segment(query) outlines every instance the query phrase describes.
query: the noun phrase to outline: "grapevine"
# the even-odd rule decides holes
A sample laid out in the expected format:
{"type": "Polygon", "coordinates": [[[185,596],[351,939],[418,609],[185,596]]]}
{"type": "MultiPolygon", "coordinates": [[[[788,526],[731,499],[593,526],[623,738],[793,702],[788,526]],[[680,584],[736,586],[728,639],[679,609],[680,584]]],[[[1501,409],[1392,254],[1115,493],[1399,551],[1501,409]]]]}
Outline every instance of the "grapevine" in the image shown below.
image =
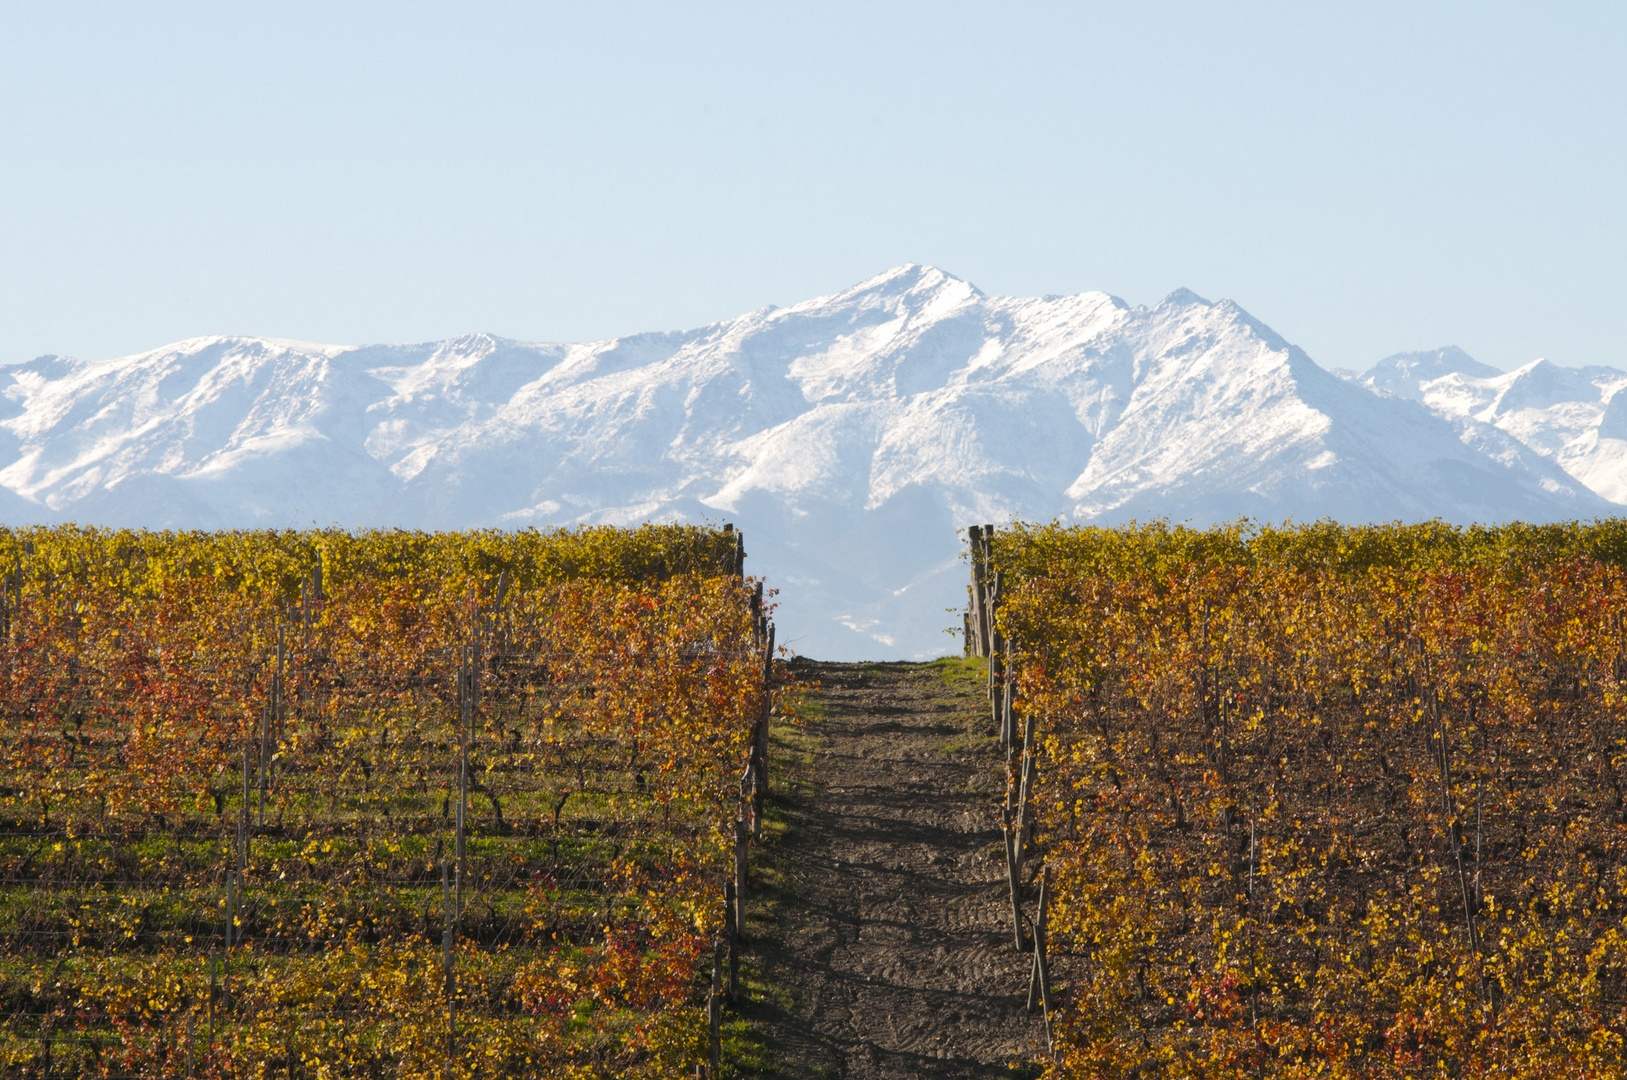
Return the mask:
{"type": "Polygon", "coordinates": [[[1022,709],[1038,721],[1030,868],[1050,870],[1050,966],[1062,987],[1050,1077],[1445,1076],[1590,1077],[1623,1075],[1627,1029],[1627,584],[1623,524],[1458,529],[1443,525],[1262,529],[1245,522],[1213,529],[1014,527],[995,536],[992,556],[1005,584],[999,616],[1022,709]]]}
{"type": "Polygon", "coordinates": [[[102,1076],[690,1077],[707,1054],[703,964],[720,929],[743,771],[773,687],[764,683],[761,587],[742,577],[737,535],[680,525],[517,533],[295,532],[158,533],[70,528],[0,530],[0,990],[0,1070],[102,1076]]]}

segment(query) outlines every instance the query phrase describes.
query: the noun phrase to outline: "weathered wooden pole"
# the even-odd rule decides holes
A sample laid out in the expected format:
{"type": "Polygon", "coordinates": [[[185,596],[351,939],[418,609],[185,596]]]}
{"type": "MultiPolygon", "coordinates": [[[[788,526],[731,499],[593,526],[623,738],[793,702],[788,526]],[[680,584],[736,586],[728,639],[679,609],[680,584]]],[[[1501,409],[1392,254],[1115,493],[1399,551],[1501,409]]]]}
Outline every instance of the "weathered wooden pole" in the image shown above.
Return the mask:
{"type": "Polygon", "coordinates": [[[728,942],[728,964],[729,970],[727,996],[731,1003],[738,1003],[738,986],[740,943],[739,927],[737,922],[736,893],[734,882],[728,880],[725,884],[724,897],[725,935],[728,942]]]}
{"type": "Polygon", "coordinates": [[[1020,874],[1015,847],[1015,835],[1009,810],[1002,810],[1003,830],[1013,922],[1013,938],[1014,948],[1018,951],[1024,951],[1026,942],[1023,932],[1020,892],[1020,874]]]}
{"type": "Polygon", "coordinates": [[[737,940],[744,941],[746,922],[745,918],[746,888],[748,868],[748,828],[744,819],[737,819],[735,826],[734,906],[735,910],[735,931],[737,940]]]}
{"type": "Polygon", "coordinates": [[[987,655],[987,614],[985,609],[984,568],[982,549],[982,528],[978,525],[970,525],[968,529],[969,554],[971,564],[970,613],[974,638],[972,655],[980,657],[987,655]]]}
{"type": "Polygon", "coordinates": [[[708,1059],[711,1077],[715,1080],[719,1080],[721,1048],[720,1042],[723,950],[722,941],[714,941],[713,962],[711,986],[708,1002],[708,1059]]]}

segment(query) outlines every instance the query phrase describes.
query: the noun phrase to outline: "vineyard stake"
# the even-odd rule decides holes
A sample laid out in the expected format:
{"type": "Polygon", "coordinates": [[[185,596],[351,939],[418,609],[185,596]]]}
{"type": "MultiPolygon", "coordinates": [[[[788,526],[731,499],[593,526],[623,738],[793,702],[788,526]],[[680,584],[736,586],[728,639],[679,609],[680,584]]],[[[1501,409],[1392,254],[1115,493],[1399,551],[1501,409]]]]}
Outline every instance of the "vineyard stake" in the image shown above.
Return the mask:
{"type": "Polygon", "coordinates": [[[980,615],[978,589],[978,540],[981,529],[980,525],[969,525],[967,529],[969,571],[967,617],[970,625],[967,641],[967,656],[981,656],[980,615]]]}
{"type": "Polygon", "coordinates": [[[1053,1005],[1051,997],[1048,963],[1048,918],[1050,869],[1047,865],[1042,872],[1041,892],[1036,927],[1036,964],[1040,987],[1048,1052],[1054,1054],[1054,1044],[1052,1034],[1052,1019],[1053,1005]]]}
{"type": "MultiPolygon", "coordinates": [[[[257,811],[258,827],[264,829],[264,816],[267,793],[268,747],[272,705],[263,706],[259,758],[258,801],[257,811]]],[[[274,701],[276,692],[274,678],[272,695],[274,701]]]]}
{"type": "Polygon", "coordinates": [[[762,803],[769,787],[767,770],[768,736],[769,719],[772,706],[772,669],[776,630],[774,623],[768,622],[766,630],[766,645],[764,653],[763,676],[764,697],[762,711],[755,729],[753,753],[757,769],[756,790],[753,796],[753,807],[754,821],[760,821],[762,813],[762,803]]]}
{"type": "Polygon", "coordinates": [[[724,887],[724,907],[725,934],[728,941],[728,964],[729,968],[728,997],[732,1004],[738,1000],[739,945],[739,931],[736,906],[736,891],[733,881],[727,881],[724,887]]]}
{"type": "Polygon", "coordinates": [[[1019,772],[1016,811],[1016,827],[1018,834],[1018,858],[1020,864],[1022,845],[1022,836],[1027,824],[1026,808],[1029,798],[1036,762],[1034,750],[1034,733],[1035,715],[1030,711],[1024,718],[1021,767],[1019,772]]]}
{"type": "Polygon", "coordinates": [[[466,741],[461,746],[459,768],[459,801],[456,820],[456,911],[460,923],[463,903],[466,868],[465,826],[467,798],[468,764],[468,745],[466,741]]]}
{"type": "Polygon", "coordinates": [[[443,956],[444,990],[447,1000],[448,1029],[447,1034],[447,1062],[449,1070],[455,1050],[456,1026],[456,992],[453,955],[456,928],[451,891],[449,885],[446,861],[443,857],[441,868],[441,879],[443,898],[443,956]]]}
{"type": "Polygon", "coordinates": [[[441,879],[443,898],[443,971],[446,990],[450,994],[452,978],[452,956],[455,932],[453,909],[446,859],[441,860],[441,879]]]}
{"type": "Polygon", "coordinates": [[[238,831],[238,871],[246,869],[249,852],[248,825],[248,814],[250,798],[249,742],[244,743],[242,773],[242,800],[240,808],[238,831]]]}
{"type": "Polygon", "coordinates": [[[1483,819],[1483,776],[1477,776],[1476,785],[1475,871],[1474,880],[1475,907],[1477,911],[1483,900],[1481,877],[1481,866],[1483,819]]]}
{"type": "Polygon", "coordinates": [[[467,699],[468,719],[467,728],[470,740],[475,739],[477,732],[479,693],[479,673],[481,650],[481,614],[478,605],[476,609],[476,629],[472,640],[467,649],[467,682],[468,690],[467,699]]]}
{"type": "Polygon", "coordinates": [[[1008,680],[1004,689],[999,724],[1001,747],[1009,757],[1016,740],[1017,721],[1015,703],[1015,685],[1008,680]]]}
{"type": "MultiPolygon", "coordinates": [[[[267,745],[268,755],[266,766],[268,774],[275,768],[277,755],[270,750],[270,746],[280,746],[285,737],[286,722],[284,698],[285,694],[285,628],[280,622],[278,626],[277,669],[273,684],[272,703],[272,729],[274,741],[267,745]]],[[[269,779],[274,787],[276,778],[273,774],[269,779]]]]}
{"type": "Polygon", "coordinates": [[[1046,1011],[1048,1028],[1051,1007],[1047,959],[1050,866],[1042,867],[1040,891],[1033,932],[1034,960],[1031,970],[1031,978],[1027,1009],[1032,1014],[1042,1003],[1046,1011]]]}
{"type": "Polygon", "coordinates": [[[222,958],[222,1002],[229,1007],[230,1001],[230,970],[229,966],[234,937],[235,905],[235,889],[237,878],[235,874],[229,874],[224,932],[224,952],[222,958]]]}
{"type": "Polygon", "coordinates": [[[708,1056],[712,1080],[719,1080],[720,1065],[721,982],[723,958],[723,946],[721,942],[714,940],[711,988],[708,1000],[708,1056]]]}
{"type": "Polygon", "coordinates": [[[1001,679],[1001,669],[1000,654],[1004,648],[1003,636],[996,631],[991,634],[991,644],[986,663],[986,696],[991,705],[997,705],[1001,679]]]}
{"type": "Polygon", "coordinates": [[[1023,932],[1020,893],[1019,871],[1014,844],[1014,832],[1012,825],[1010,812],[1007,810],[1003,812],[1003,832],[1013,919],[1014,947],[1018,952],[1025,951],[1025,938],[1023,932]]]}
{"type": "Polygon", "coordinates": [[[747,873],[748,869],[747,856],[748,833],[746,822],[742,819],[737,819],[735,827],[735,881],[734,885],[735,903],[735,923],[737,939],[743,941],[745,937],[745,909],[747,873]]]}
{"type": "Polygon", "coordinates": [[[1255,891],[1256,835],[1256,808],[1255,795],[1251,791],[1250,800],[1250,821],[1248,894],[1251,913],[1254,905],[1255,891]]]}
{"type": "Polygon", "coordinates": [[[1443,815],[1447,818],[1449,838],[1452,844],[1463,906],[1467,936],[1472,949],[1479,955],[1479,943],[1465,863],[1461,824],[1452,805],[1449,747],[1445,714],[1440,708],[1438,698],[1432,688],[1431,698],[1436,714],[1440,745],[1439,761],[1443,815]]]}
{"type": "Polygon", "coordinates": [[[968,537],[972,570],[972,615],[976,634],[975,655],[981,657],[989,656],[989,614],[987,610],[985,583],[986,570],[984,562],[983,531],[981,526],[973,525],[968,527],[968,537]]]}
{"type": "Polygon", "coordinates": [[[1025,751],[1022,761],[1017,799],[1015,827],[1018,837],[1019,864],[1022,858],[1023,840],[1028,824],[1026,811],[1035,765],[1035,758],[1025,751]]]}
{"type": "Polygon", "coordinates": [[[762,799],[757,767],[753,764],[748,766],[745,777],[744,806],[750,817],[750,835],[753,840],[761,840],[761,807],[762,799]]]}
{"type": "Polygon", "coordinates": [[[984,594],[983,601],[984,624],[983,635],[985,654],[992,659],[1000,644],[995,631],[995,610],[999,600],[997,584],[994,575],[992,559],[992,542],[994,535],[994,525],[987,523],[983,527],[981,545],[981,558],[984,569],[982,580],[984,594]]]}

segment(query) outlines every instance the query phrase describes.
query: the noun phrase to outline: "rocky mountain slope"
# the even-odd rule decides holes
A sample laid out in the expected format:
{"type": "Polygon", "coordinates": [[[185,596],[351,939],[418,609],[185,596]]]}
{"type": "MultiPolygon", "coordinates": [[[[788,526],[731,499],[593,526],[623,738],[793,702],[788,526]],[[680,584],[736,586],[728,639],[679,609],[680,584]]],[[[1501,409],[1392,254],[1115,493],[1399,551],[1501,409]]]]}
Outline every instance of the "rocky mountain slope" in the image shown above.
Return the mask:
{"type": "MultiPolygon", "coordinates": [[[[957,530],[973,520],[1286,518],[1499,520],[1586,517],[1609,513],[1627,488],[1595,483],[1584,451],[1559,452],[1524,423],[1498,378],[1448,356],[1393,358],[1360,384],[1330,374],[1237,306],[1178,291],[1154,307],[1132,307],[1102,292],[1040,299],[991,297],[941,270],[911,264],[839,293],[694,329],[578,344],[531,344],[478,335],[427,344],[347,347],[236,337],[200,338],[110,361],[45,358],[0,368],[0,520],[177,526],[394,525],[409,527],[521,526],[656,519],[733,520],[746,531],[751,569],[783,588],[782,634],[800,652],[827,659],[931,656],[959,646],[944,633],[964,597],[957,530]]],[[[1597,423],[1559,368],[1544,398],[1533,380],[1515,396],[1526,410],[1574,405],[1577,436],[1618,441],[1600,389],[1597,423]]]]}

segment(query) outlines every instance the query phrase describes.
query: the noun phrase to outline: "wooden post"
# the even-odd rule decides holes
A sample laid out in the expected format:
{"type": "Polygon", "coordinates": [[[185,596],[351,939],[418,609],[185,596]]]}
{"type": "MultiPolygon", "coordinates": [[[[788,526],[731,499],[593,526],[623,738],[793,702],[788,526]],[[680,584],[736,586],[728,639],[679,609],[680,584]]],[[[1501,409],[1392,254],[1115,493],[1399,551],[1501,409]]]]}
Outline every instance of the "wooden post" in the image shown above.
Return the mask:
{"type": "Polygon", "coordinates": [[[1022,834],[1028,823],[1026,811],[1036,766],[1036,756],[1034,744],[1034,714],[1031,712],[1025,717],[1021,764],[1018,781],[1016,812],[1016,826],[1018,833],[1018,851],[1019,865],[1021,860],[1022,834]]]}
{"type": "MultiPolygon", "coordinates": [[[[270,730],[272,706],[268,704],[262,708],[262,719],[259,758],[258,804],[257,808],[258,826],[264,828],[265,804],[267,796],[269,756],[268,749],[270,730]]],[[[275,680],[274,678],[272,695],[274,700],[275,694],[275,680]]]]}
{"type": "Polygon", "coordinates": [[[735,869],[734,892],[735,915],[734,920],[737,940],[744,942],[746,922],[745,918],[746,888],[748,868],[748,834],[746,822],[742,819],[737,819],[735,830],[735,869]]]}
{"type": "MultiPolygon", "coordinates": [[[[285,628],[278,624],[277,669],[273,683],[272,704],[272,716],[273,746],[280,745],[286,734],[285,697],[285,674],[286,662],[285,639],[285,628]]],[[[273,764],[276,755],[272,754],[268,762],[268,767],[273,764]]],[[[276,777],[272,777],[273,787],[276,777]]]]}
{"type": "Polygon", "coordinates": [[[993,702],[992,713],[995,725],[999,735],[1001,748],[1005,749],[1008,744],[1006,728],[1006,714],[1009,703],[1009,691],[1003,686],[993,702]]]}
{"type": "Polygon", "coordinates": [[[708,1059],[712,1079],[719,1080],[720,1067],[721,981],[723,954],[723,946],[721,941],[715,941],[713,953],[714,960],[710,994],[708,1000],[708,1059]]]}
{"type": "Polygon", "coordinates": [[[987,656],[985,667],[985,691],[987,700],[992,703],[997,701],[997,692],[999,681],[999,661],[996,654],[1003,645],[1001,636],[997,633],[992,636],[992,644],[987,656]]]}
{"type": "Polygon", "coordinates": [[[736,894],[734,883],[728,880],[724,888],[725,920],[725,933],[728,943],[728,958],[729,974],[727,995],[731,1003],[738,1003],[739,935],[737,921],[736,894]]]}
{"type": "Polygon", "coordinates": [[[1021,858],[1022,835],[1030,822],[1026,810],[1030,795],[1036,763],[1034,756],[1025,751],[1020,775],[1016,816],[1016,827],[1018,834],[1019,862],[1021,858]]]}
{"type": "Polygon", "coordinates": [[[1053,1006],[1048,965],[1048,930],[1050,869],[1047,865],[1042,871],[1041,895],[1038,913],[1038,939],[1040,943],[1036,948],[1041,995],[1049,1051],[1052,1039],[1051,1033],[1053,1006]]]}
{"type": "Polygon", "coordinates": [[[1006,672],[998,699],[995,706],[995,716],[1000,735],[1001,747],[1009,752],[1015,743],[1016,733],[1014,720],[1015,702],[1015,687],[1009,673],[1010,642],[1006,642],[1006,672]]]}
{"type": "Polygon", "coordinates": [[[446,1055],[449,1065],[455,1050],[456,1024],[456,990],[453,960],[456,932],[456,923],[446,861],[443,857],[441,865],[441,879],[443,898],[443,967],[444,991],[447,1001],[448,1026],[446,1055]]]}
{"type": "Polygon", "coordinates": [[[776,631],[774,624],[769,622],[766,629],[766,643],[763,665],[764,702],[761,714],[754,730],[753,757],[756,770],[756,790],[753,797],[753,820],[760,821],[762,814],[762,801],[769,788],[767,755],[768,751],[768,730],[772,704],[773,657],[776,631]]]}
{"type": "Polygon", "coordinates": [[[1255,796],[1252,792],[1250,796],[1249,851],[1249,863],[1248,896],[1251,912],[1254,905],[1255,895],[1255,874],[1256,852],[1256,819],[1255,796]]]}
{"type": "Polygon", "coordinates": [[[971,568],[971,584],[970,613],[974,632],[973,655],[981,657],[987,654],[987,620],[984,608],[984,569],[982,549],[982,528],[977,525],[968,526],[968,538],[971,568]]]}
{"type": "Polygon", "coordinates": [[[441,864],[441,879],[443,899],[443,973],[446,989],[450,993],[452,974],[452,958],[455,934],[455,925],[453,915],[453,904],[446,861],[443,857],[441,864]]]}
{"type": "Polygon", "coordinates": [[[746,804],[750,812],[750,835],[753,840],[760,840],[762,831],[762,798],[758,770],[754,765],[747,768],[748,789],[746,796],[746,804]]]}
{"type": "MultiPolygon", "coordinates": [[[[469,649],[469,723],[468,728],[470,741],[476,737],[480,729],[481,669],[482,645],[482,632],[478,629],[469,649]]],[[[479,621],[479,610],[477,607],[477,626],[481,625],[479,621]]]]}
{"type": "Polygon", "coordinates": [[[1019,718],[1018,711],[1015,706],[1015,691],[1013,687],[1010,695],[1011,699],[1005,717],[1008,758],[1017,750],[1019,738],[1018,734],[1019,718]]]}
{"type": "Polygon", "coordinates": [[[1451,771],[1450,747],[1445,715],[1440,709],[1437,695],[1431,689],[1431,704],[1436,716],[1439,744],[1438,760],[1442,811],[1454,853],[1467,938],[1471,948],[1479,957],[1480,949],[1476,919],[1465,858],[1462,831],[1453,803],[1454,784],[1451,771]]]}
{"type": "Polygon", "coordinates": [[[1050,867],[1046,865],[1042,870],[1040,893],[1034,928],[1034,960],[1027,1009],[1032,1014],[1037,1004],[1043,1006],[1048,1050],[1052,1047],[1051,1016],[1053,1008],[1048,967],[1048,919],[1050,867]]]}
{"type": "Polygon", "coordinates": [[[1048,974],[1046,969],[1047,949],[1047,928],[1050,868],[1046,865],[1042,870],[1041,885],[1033,936],[1035,957],[1031,970],[1031,981],[1027,1009],[1031,1014],[1043,1001],[1049,1010],[1048,974]]]}
{"type": "Polygon", "coordinates": [[[460,922],[463,908],[466,871],[466,835],[465,831],[467,799],[468,767],[468,745],[466,739],[461,745],[459,763],[459,799],[456,817],[456,913],[460,922]]]}
{"type": "Polygon", "coordinates": [[[1005,845],[1013,920],[1014,948],[1018,951],[1024,951],[1026,942],[1023,934],[1020,892],[1019,868],[1014,843],[1014,834],[1009,811],[1004,811],[1003,816],[1003,833],[1005,845]]]}
{"type": "Polygon", "coordinates": [[[1481,882],[1482,837],[1483,833],[1483,776],[1476,776],[1476,813],[1474,870],[1474,903],[1477,912],[1483,901],[1483,892],[1481,882]]]}
{"type": "Polygon", "coordinates": [[[980,553],[979,561],[982,567],[981,586],[984,594],[981,603],[984,623],[982,633],[985,655],[991,655],[997,645],[994,633],[995,621],[995,606],[998,600],[992,565],[992,542],[995,530],[994,524],[985,524],[981,532],[980,553]]]}
{"type": "Polygon", "coordinates": [[[238,836],[238,871],[246,870],[249,852],[248,812],[250,801],[249,743],[245,742],[243,754],[242,779],[242,802],[240,808],[238,836]]]}
{"type": "Polygon", "coordinates": [[[985,605],[989,627],[988,638],[987,692],[990,701],[995,703],[1004,677],[1004,660],[1008,647],[1003,636],[995,628],[995,621],[1001,596],[1002,573],[997,571],[994,575],[994,584],[985,605]]]}
{"type": "Polygon", "coordinates": [[[225,1003],[229,1005],[230,997],[229,965],[234,938],[236,875],[229,873],[225,919],[223,931],[222,986],[222,996],[225,1003]]]}

